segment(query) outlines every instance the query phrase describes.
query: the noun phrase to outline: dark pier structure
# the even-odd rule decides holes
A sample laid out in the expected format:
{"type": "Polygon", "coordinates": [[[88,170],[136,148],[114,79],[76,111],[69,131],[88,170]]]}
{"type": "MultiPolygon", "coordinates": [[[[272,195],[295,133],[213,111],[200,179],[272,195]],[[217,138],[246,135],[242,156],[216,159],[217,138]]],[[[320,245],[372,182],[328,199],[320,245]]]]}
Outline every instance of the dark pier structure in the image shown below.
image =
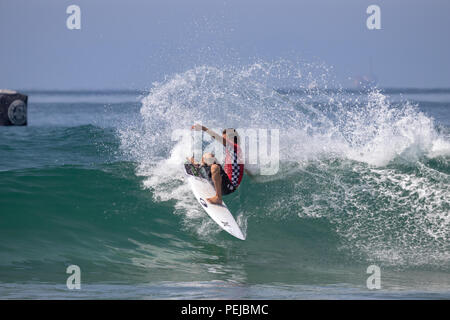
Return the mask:
{"type": "Polygon", "coordinates": [[[28,96],[22,94],[14,91],[8,90],[0,90],[0,126],[9,126],[13,125],[22,126],[27,126],[27,108],[28,96]]]}

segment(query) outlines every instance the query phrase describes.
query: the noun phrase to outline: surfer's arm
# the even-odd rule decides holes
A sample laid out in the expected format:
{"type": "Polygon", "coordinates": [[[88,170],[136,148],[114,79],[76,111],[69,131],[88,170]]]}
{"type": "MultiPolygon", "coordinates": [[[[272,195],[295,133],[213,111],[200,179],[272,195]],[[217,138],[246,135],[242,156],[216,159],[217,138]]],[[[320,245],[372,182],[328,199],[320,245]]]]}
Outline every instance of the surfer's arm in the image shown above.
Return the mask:
{"type": "Polygon", "coordinates": [[[222,136],[210,129],[204,126],[201,126],[198,124],[192,126],[192,129],[201,130],[207,133],[218,142],[222,144],[226,147],[226,141],[222,136]]]}

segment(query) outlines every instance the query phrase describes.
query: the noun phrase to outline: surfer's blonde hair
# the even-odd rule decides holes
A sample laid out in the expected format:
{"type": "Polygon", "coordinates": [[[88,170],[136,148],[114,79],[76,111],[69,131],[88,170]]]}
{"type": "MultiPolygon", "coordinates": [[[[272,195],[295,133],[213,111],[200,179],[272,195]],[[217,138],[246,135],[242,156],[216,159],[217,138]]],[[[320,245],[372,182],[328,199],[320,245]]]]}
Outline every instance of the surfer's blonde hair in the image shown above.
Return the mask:
{"type": "Polygon", "coordinates": [[[236,129],[232,128],[227,128],[222,131],[222,134],[226,134],[226,138],[231,141],[239,145],[240,145],[240,137],[236,129]]]}

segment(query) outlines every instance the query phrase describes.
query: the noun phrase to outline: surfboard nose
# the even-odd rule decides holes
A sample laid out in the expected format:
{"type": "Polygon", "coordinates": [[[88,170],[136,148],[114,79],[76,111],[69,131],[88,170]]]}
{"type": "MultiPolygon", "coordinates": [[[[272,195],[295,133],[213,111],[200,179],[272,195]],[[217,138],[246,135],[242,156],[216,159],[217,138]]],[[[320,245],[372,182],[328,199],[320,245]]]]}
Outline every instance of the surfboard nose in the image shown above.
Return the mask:
{"type": "Polygon", "coordinates": [[[240,229],[237,229],[239,230],[233,233],[229,233],[231,234],[235,237],[241,240],[246,240],[246,238],[240,229]]]}

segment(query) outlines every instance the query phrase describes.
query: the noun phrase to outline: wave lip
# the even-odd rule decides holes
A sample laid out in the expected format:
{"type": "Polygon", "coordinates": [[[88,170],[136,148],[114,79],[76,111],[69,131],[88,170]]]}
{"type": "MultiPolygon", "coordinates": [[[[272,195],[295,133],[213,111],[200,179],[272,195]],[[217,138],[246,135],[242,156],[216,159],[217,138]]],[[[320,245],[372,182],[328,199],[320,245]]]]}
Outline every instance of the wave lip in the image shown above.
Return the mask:
{"type": "MultiPolygon", "coordinates": [[[[363,93],[351,92],[341,88],[333,81],[330,69],[323,65],[295,64],[285,61],[272,62],[260,62],[240,67],[222,67],[200,66],[174,76],[163,82],[155,84],[147,96],[142,99],[141,123],[120,130],[121,148],[137,162],[137,174],[144,178],[144,186],[152,192],[154,201],[174,201],[175,212],[180,215],[187,230],[193,230],[198,237],[205,234],[215,238],[218,234],[214,224],[200,218],[204,215],[189,193],[178,165],[184,160],[190,141],[185,138],[178,141],[172,140],[171,132],[188,127],[198,121],[210,127],[263,128],[280,130],[280,149],[281,171],[273,176],[257,178],[240,187],[240,205],[235,204],[245,229],[249,228],[249,217],[257,216],[256,212],[264,212],[263,217],[272,221],[280,218],[295,217],[302,219],[327,219],[334,227],[342,244],[341,249],[351,255],[355,261],[377,261],[388,266],[431,266],[445,269],[449,265],[445,247],[448,243],[448,178],[449,136],[437,127],[434,119],[420,110],[418,104],[406,100],[392,101],[385,91],[375,88],[363,93]],[[297,90],[294,94],[273,89],[283,87],[283,83],[288,83],[297,90]],[[270,193],[267,199],[254,195],[259,190],[264,194],[270,193]],[[259,199],[260,203],[251,200],[252,196],[259,199]]],[[[251,240],[251,230],[246,230],[251,240]]],[[[229,197],[232,205],[235,197],[229,197]]]]}

